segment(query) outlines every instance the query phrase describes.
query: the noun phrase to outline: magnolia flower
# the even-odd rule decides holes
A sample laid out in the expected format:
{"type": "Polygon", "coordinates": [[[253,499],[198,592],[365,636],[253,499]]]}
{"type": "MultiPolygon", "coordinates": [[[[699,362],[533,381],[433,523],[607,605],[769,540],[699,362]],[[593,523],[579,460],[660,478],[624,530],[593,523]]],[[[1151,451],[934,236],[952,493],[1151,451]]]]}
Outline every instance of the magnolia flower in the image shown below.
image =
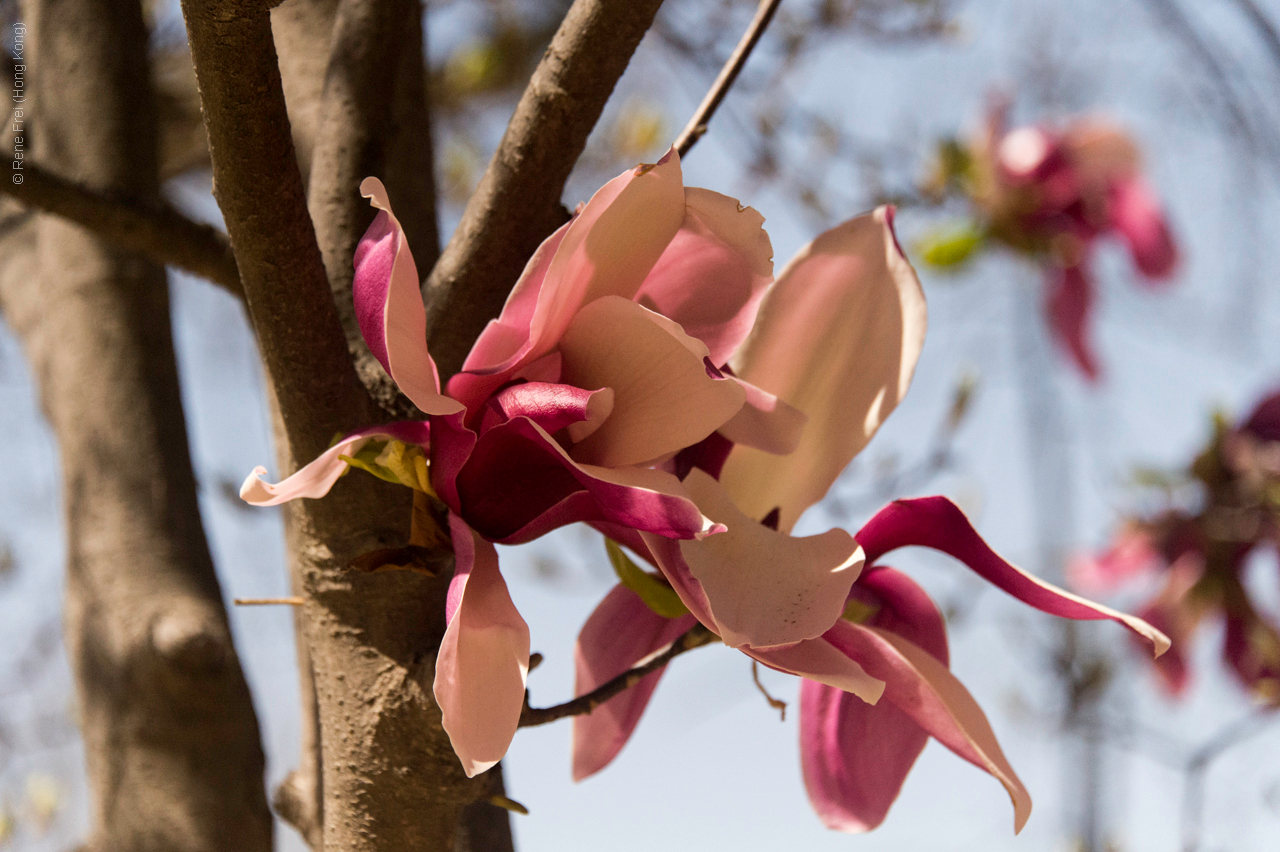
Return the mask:
{"type": "MultiPolygon", "coordinates": [[[[835,227],[801,251],[764,298],[755,332],[729,364],[734,372],[802,411],[808,418],[796,452],[770,455],[745,446],[706,446],[684,475],[683,484],[702,512],[727,530],[711,537],[679,540],[642,532],[624,543],[662,572],[659,577],[628,569],[629,582],[610,591],[585,624],[576,649],[577,693],[584,695],[670,643],[698,621],[757,662],[802,677],[802,757],[809,796],[826,824],[857,832],[880,824],[929,735],[998,778],[1012,796],[1018,830],[1029,814],[1030,798],[1001,752],[980,708],[948,670],[945,627],[936,607],[908,577],[878,563],[882,555],[898,547],[921,544],[951,554],[1001,589],[1040,610],[1072,619],[1115,619],[1149,640],[1160,654],[1169,641],[1149,625],[1041,582],[992,553],[953,503],[938,497],[893,503],[851,538],[838,529],[806,539],[788,535],[803,512],[818,501],[905,393],[923,342],[926,315],[919,283],[894,240],[890,210],[883,209],[835,227]],[[677,605],[651,592],[660,579],[669,583],[677,605]]],[[[661,676],[659,670],[575,721],[573,772],[579,781],[608,765],[629,738],[661,676]]]]}
{"type": "Polygon", "coordinates": [[[1093,300],[1092,255],[1097,238],[1113,232],[1125,241],[1135,266],[1145,279],[1156,283],[1170,278],[1178,262],[1178,250],[1155,194],[1141,175],[1139,151],[1130,137],[1108,121],[1094,117],[1078,118],[1060,129],[1038,124],[1008,129],[1004,106],[990,110],[983,132],[966,147],[950,148],[940,180],[944,185],[957,180],[972,203],[980,223],[961,258],[983,237],[990,237],[1019,252],[1037,258],[1045,265],[1047,281],[1046,310],[1052,332],[1080,369],[1091,379],[1098,376],[1098,362],[1088,339],[1087,323],[1093,300]]]}
{"type": "MultiPolygon", "coordinates": [[[[692,490],[684,476],[730,446],[759,455],[735,476],[760,475],[772,453],[790,453],[807,472],[794,497],[839,472],[831,456],[860,447],[894,406],[919,350],[924,307],[913,274],[902,300],[846,293],[837,280],[850,264],[889,264],[906,271],[883,210],[815,254],[810,271],[790,285],[832,294],[828,316],[810,316],[788,308],[788,296],[757,324],[760,302],[772,281],[772,249],[758,213],[712,191],[685,187],[674,151],[656,165],[638,167],[610,181],[534,254],[500,314],[481,335],[445,394],[425,342],[425,316],[412,257],[380,182],[368,178],[361,189],[380,211],[356,251],[354,289],[358,321],[373,354],[429,420],[372,427],[345,436],[326,453],[279,484],[267,484],[259,467],[242,486],[241,497],[260,506],[324,494],[352,465],[413,488],[446,513],[457,565],[448,596],[448,625],[439,654],[434,687],[446,731],[468,774],[479,773],[499,760],[511,741],[522,709],[529,651],[529,630],[510,599],[492,544],[525,542],[567,523],[586,522],[631,545],[717,538],[742,517],[722,510],[725,500],[714,478],[692,490]],[[805,428],[805,415],[753,383],[765,365],[737,375],[725,366],[750,333],[804,399],[859,412],[805,428]],[[851,315],[857,319],[847,329],[833,322],[851,315]]],[[[739,536],[697,553],[695,570],[706,591],[704,605],[729,637],[765,648],[817,637],[837,619],[860,564],[858,546],[846,532],[836,530],[807,540],[778,536],[771,552],[741,563],[739,536]]]]}
{"type": "Polygon", "coordinates": [[[1205,620],[1218,616],[1225,621],[1223,658],[1239,682],[1259,700],[1280,705],[1280,633],[1274,617],[1258,610],[1242,577],[1249,557],[1260,547],[1280,547],[1280,396],[1279,392],[1264,399],[1244,422],[1232,428],[1219,419],[1212,439],[1186,472],[1202,493],[1202,505],[1195,511],[1171,507],[1149,518],[1128,519],[1107,551],[1096,557],[1079,557],[1070,566],[1070,578],[1078,588],[1103,593],[1142,578],[1160,578],[1161,588],[1142,610],[1142,616],[1175,638],[1175,650],[1155,663],[1161,684],[1175,697],[1184,694],[1190,682],[1190,642],[1205,620]]]}

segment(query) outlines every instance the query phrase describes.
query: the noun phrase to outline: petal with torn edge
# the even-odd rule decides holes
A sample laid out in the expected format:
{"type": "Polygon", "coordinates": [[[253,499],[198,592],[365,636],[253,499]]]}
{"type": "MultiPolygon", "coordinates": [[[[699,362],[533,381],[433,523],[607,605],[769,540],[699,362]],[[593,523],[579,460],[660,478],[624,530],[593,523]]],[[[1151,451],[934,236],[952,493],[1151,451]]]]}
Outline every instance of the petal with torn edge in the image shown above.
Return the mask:
{"type": "Polygon", "coordinates": [[[391,209],[385,189],[377,178],[369,177],[361,183],[361,192],[379,212],[355,251],[353,289],[357,319],[363,335],[371,350],[401,390],[426,414],[448,414],[464,408],[457,401],[441,395],[438,374],[426,344],[426,318],[416,267],[402,230],[391,209]]]}
{"type": "Polygon", "coordinates": [[[734,449],[721,478],[737,503],[750,517],[762,517],[776,507],[781,507],[779,530],[789,531],[804,510],[822,498],[845,466],[866,444],[907,391],[924,339],[927,310],[918,278],[898,247],[892,228],[892,208],[883,207],[827,231],[799,253],[764,299],[754,331],[731,363],[737,375],[788,403],[809,417],[797,450],[784,458],[748,448],[734,449]]]}
{"type": "MultiPolygon", "coordinates": [[[[697,623],[692,614],[674,618],[665,618],[654,613],[634,591],[620,585],[610,591],[584,624],[575,649],[575,695],[580,696],[590,692],[674,641],[697,623]]],[[[580,782],[609,764],[623,747],[638,723],[665,667],[647,675],[633,686],[606,701],[587,714],[575,716],[573,726],[573,779],[580,782]]]]}
{"type": "Polygon", "coordinates": [[[430,443],[430,427],[426,421],[403,421],[359,430],[343,438],[311,462],[277,484],[267,483],[260,478],[268,472],[261,466],[256,467],[240,487],[240,498],[251,504],[259,506],[274,506],[299,498],[319,498],[327,494],[334,484],[348,470],[348,464],[340,456],[354,456],[370,439],[387,438],[427,447],[430,443]]]}
{"type": "Polygon", "coordinates": [[[685,221],[645,280],[635,298],[640,304],[677,322],[690,335],[707,345],[714,365],[725,364],[746,337],[754,323],[761,299],[773,278],[773,249],[763,226],[764,219],[755,209],[740,206],[735,199],[702,188],[685,188],[685,221]]]}
{"type": "Polygon", "coordinates": [[[936,496],[917,499],[896,501],[878,512],[855,536],[865,551],[868,563],[873,563],[885,553],[903,546],[926,546],[953,556],[986,580],[1024,603],[1049,614],[1079,620],[1111,620],[1119,622],[1150,642],[1157,657],[1169,648],[1169,639],[1145,621],[1092,602],[1049,584],[1017,568],[994,552],[973,527],[960,509],[946,497],[936,496]]]}
{"type": "Polygon", "coordinates": [[[563,382],[579,387],[613,389],[613,410],[600,427],[573,447],[570,454],[580,462],[611,467],[645,464],[700,442],[741,410],[746,392],[732,379],[712,375],[706,367],[706,346],[682,333],[672,322],[618,295],[598,299],[579,312],[560,341],[563,382]]]}
{"type": "Polygon", "coordinates": [[[462,520],[451,514],[450,524],[457,564],[448,595],[448,624],[438,653],[433,691],[442,712],[442,724],[469,778],[493,766],[505,753],[517,729],[523,705],[529,658],[530,636],[527,625],[516,609],[500,572],[495,547],[471,531],[462,520]]]}

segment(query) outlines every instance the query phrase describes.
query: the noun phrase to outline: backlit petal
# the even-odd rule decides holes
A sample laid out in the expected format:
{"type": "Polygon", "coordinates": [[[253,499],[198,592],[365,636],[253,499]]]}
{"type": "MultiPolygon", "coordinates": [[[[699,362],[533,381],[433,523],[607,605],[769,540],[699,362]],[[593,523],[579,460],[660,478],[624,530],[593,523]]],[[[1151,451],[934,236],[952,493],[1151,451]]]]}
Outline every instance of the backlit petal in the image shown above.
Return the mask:
{"type": "Polygon", "coordinates": [[[757,211],[721,194],[699,188],[686,188],[684,222],[641,286],[636,298],[639,303],[675,321],[689,334],[707,345],[714,365],[726,363],[752,329],[763,293],[773,279],[772,244],[762,227],[764,219],[757,211]]]}
{"type": "Polygon", "coordinates": [[[788,403],[809,417],[796,452],[781,457],[745,447],[734,449],[721,478],[736,502],[751,517],[761,517],[780,506],[780,530],[789,531],[804,510],[822,498],[841,471],[864,446],[905,394],[923,343],[926,323],[925,303],[918,279],[897,245],[892,226],[892,208],[882,208],[823,233],[790,263],[763,301],[755,329],[732,364],[737,375],[788,403]]]}
{"type": "Polygon", "coordinates": [[[1095,380],[1099,377],[1099,365],[1090,340],[1089,317],[1091,313],[1093,300],[1093,284],[1089,274],[1087,261],[1067,267],[1052,266],[1049,273],[1046,306],[1050,326],[1056,339],[1088,379],[1095,380]]]}

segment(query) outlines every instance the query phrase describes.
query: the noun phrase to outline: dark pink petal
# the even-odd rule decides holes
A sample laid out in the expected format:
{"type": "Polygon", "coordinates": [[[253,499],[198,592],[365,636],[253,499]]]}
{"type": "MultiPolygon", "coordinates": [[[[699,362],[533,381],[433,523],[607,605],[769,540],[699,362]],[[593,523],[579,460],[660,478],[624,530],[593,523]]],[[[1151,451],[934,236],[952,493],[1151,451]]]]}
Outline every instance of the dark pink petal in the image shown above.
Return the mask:
{"type": "Polygon", "coordinates": [[[503,757],[515,733],[523,706],[529,658],[530,638],[528,627],[516,609],[499,570],[496,549],[470,530],[458,517],[450,515],[450,527],[457,564],[447,597],[448,625],[438,653],[433,692],[442,713],[442,724],[469,778],[489,768],[503,757]]]}
{"type": "Polygon", "coordinates": [[[569,385],[540,382],[524,382],[505,387],[487,401],[481,411],[478,428],[480,434],[497,425],[518,417],[527,417],[550,434],[569,427],[571,436],[580,435],[584,437],[596,429],[612,411],[614,395],[611,389],[587,390],[569,385]]]}
{"type": "MultiPolygon", "coordinates": [[[[697,623],[692,614],[670,619],[657,615],[631,590],[619,584],[604,598],[584,624],[575,649],[575,695],[583,695],[624,672],[654,652],[668,645],[697,623]]],[[[665,667],[646,676],[635,685],[598,706],[591,713],[574,717],[573,729],[573,778],[580,781],[606,767],[621,750],[639,721],[665,667]]]]}
{"type": "Polygon", "coordinates": [[[1275,393],[1263,399],[1250,414],[1240,430],[1262,441],[1275,442],[1280,442],[1280,393],[1275,393]]]}
{"type": "Polygon", "coordinates": [[[430,428],[427,422],[415,421],[403,421],[364,429],[349,434],[314,460],[279,483],[271,484],[261,479],[268,472],[260,465],[243,481],[239,494],[242,500],[257,506],[275,506],[301,497],[316,498],[324,496],[349,467],[339,456],[353,456],[367,442],[376,438],[392,439],[426,447],[430,445],[430,428]]]}
{"type": "Polygon", "coordinates": [[[1115,183],[1112,187],[1110,213],[1113,227],[1121,234],[1128,244],[1135,264],[1146,277],[1153,279],[1164,279],[1172,274],[1178,264],[1178,251],[1165,216],[1154,194],[1144,181],[1137,177],[1115,183]]]}
{"type": "MultiPolygon", "coordinates": [[[[800,728],[802,769],[810,801],[827,827],[848,832],[866,832],[881,824],[929,736],[913,719],[887,699],[873,705],[847,692],[807,679],[802,682],[800,696],[800,728]]],[[[866,571],[854,586],[854,595],[880,608],[868,624],[902,636],[933,655],[944,667],[949,661],[944,617],[926,593],[908,576],[892,568],[880,567],[866,571]]]]}
{"type": "Polygon", "coordinates": [[[727,527],[727,531],[700,539],[681,541],[677,551],[650,549],[667,577],[693,578],[706,596],[715,624],[710,626],[729,647],[751,646],[758,649],[787,645],[822,635],[842,614],[852,585],[862,568],[862,554],[854,539],[838,528],[816,536],[795,537],[773,530],[742,514],[719,483],[705,472],[693,469],[683,483],[703,514],[727,527]]]}
{"type": "Polygon", "coordinates": [[[380,211],[360,242],[355,252],[353,290],[357,319],[363,335],[371,350],[398,386],[421,410],[430,415],[451,413],[462,409],[461,403],[440,394],[439,377],[426,345],[426,318],[417,271],[402,230],[392,211],[383,184],[371,176],[361,183],[361,192],[380,211]]]}
{"type": "Polygon", "coordinates": [[[1050,327],[1057,340],[1067,351],[1080,370],[1091,380],[1096,380],[1099,375],[1098,363],[1089,340],[1090,335],[1088,321],[1093,299],[1093,284],[1084,263],[1064,267],[1054,266],[1050,275],[1046,306],[1050,327]]]}
{"type": "Polygon", "coordinates": [[[1170,642],[1165,635],[1142,620],[1089,601],[1045,582],[1010,564],[992,550],[972,526],[961,510],[945,497],[937,496],[910,500],[899,500],[884,508],[854,536],[864,549],[868,564],[873,564],[885,553],[903,546],[926,546],[951,555],[992,584],[1034,608],[1053,615],[1080,620],[1108,619],[1119,622],[1150,642],[1157,657],[1168,649],[1170,642]]]}
{"type": "Polygon", "coordinates": [[[803,511],[821,499],[855,454],[864,447],[907,391],[922,346],[927,322],[923,293],[913,269],[901,253],[892,229],[892,208],[881,208],[823,233],[792,260],[763,301],[754,331],[731,363],[737,376],[787,403],[808,417],[795,452],[782,456],[741,446],[734,449],[721,476],[734,501],[748,516],[759,519],[780,506],[780,531],[790,531],[803,511]]]}
{"type": "MultiPolygon", "coordinates": [[[[1031,811],[1031,798],[1005,757],[981,709],[963,686],[937,658],[915,644],[890,631],[854,624],[841,620],[823,638],[860,665],[870,676],[882,680],[886,686],[881,703],[888,702],[897,708],[915,724],[959,756],[991,774],[1004,786],[1015,807],[1015,833],[1021,830],[1031,811]]],[[[904,737],[901,744],[910,746],[914,743],[904,737]]]]}
{"type": "Polygon", "coordinates": [[[772,245],[762,226],[765,219],[752,208],[740,206],[736,200],[705,189],[685,188],[685,220],[641,286],[635,298],[641,304],[679,323],[687,333],[707,344],[714,364],[726,363],[752,328],[762,295],[772,280],[772,245]]]}
{"type": "Polygon", "coordinates": [[[490,540],[508,544],[528,541],[568,523],[604,521],[676,538],[694,538],[717,528],[702,514],[675,476],[658,470],[638,468],[611,469],[577,464],[546,431],[527,418],[518,418],[487,430],[480,438],[454,481],[459,512],[473,528],[490,540]]]}
{"type": "Polygon", "coordinates": [[[714,478],[718,478],[725,462],[734,446],[733,442],[718,432],[714,432],[698,443],[679,451],[672,461],[672,469],[677,478],[682,480],[695,468],[706,472],[714,478]]]}

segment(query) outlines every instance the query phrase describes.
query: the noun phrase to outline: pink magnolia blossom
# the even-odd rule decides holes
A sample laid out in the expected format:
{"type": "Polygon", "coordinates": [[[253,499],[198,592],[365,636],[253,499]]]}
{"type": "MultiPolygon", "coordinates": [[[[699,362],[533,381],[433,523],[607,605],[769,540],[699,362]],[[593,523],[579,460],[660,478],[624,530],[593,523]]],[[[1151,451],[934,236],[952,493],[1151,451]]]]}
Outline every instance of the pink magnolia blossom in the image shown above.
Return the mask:
{"type": "MultiPolygon", "coordinates": [[[[929,735],[1001,780],[1015,803],[1015,828],[1022,828],[1031,801],[1001,752],[981,710],[948,669],[945,628],[934,604],[905,575],[879,564],[880,556],[901,546],[924,545],[948,553],[994,584],[1033,607],[1067,618],[1117,620],[1149,640],[1159,654],[1169,641],[1146,623],[1074,596],[1023,573],[990,550],[957,508],[943,497],[896,502],[882,511],[857,533],[851,557],[845,534],[838,530],[803,539],[788,535],[802,513],[821,498],[907,390],[923,340],[925,312],[918,280],[895,243],[887,210],[836,226],[800,252],[765,298],[754,334],[730,363],[736,374],[793,405],[809,418],[796,451],[772,455],[744,446],[720,446],[700,457],[682,481],[703,513],[727,527],[725,533],[683,541],[643,532],[626,543],[642,558],[657,566],[690,613],[671,619],[650,610],[635,592],[620,586],[608,594],[587,622],[577,645],[577,692],[583,695],[668,644],[697,620],[745,654],[774,669],[802,676],[802,760],[810,798],[829,827],[863,831],[880,824],[929,735]]],[[[574,777],[582,780],[614,759],[633,730],[661,674],[657,671],[574,722],[574,777]]]]}
{"type": "Polygon", "coordinates": [[[1160,681],[1171,695],[1182,696],[1191,682],[1190,655],[1194,636],[1208,619],[1224,621],[1223,659],[1240,684],[1261,701],[1280,706],[1280,633],[1275,614],[1268,615],[1254,603],[1242,578],[1248,559],[1259,548],[1275,549],[1280,543],[1280,392],[1265,398],[1244,421],[1231,429],[1219,420],[1212,439],[1189,468],[1189,476],[1201,489],[1204,501],[1196,511],[1172,507],[1147,518],[1128,519],[1103,554],[1074,559],[1069,576],[1077,587],[1094,592],[1112,591],[1138,579],[1157,577],[1161,586],[1140,614],[1174,639],[1174,651],[1155,662],[1160,681]]]}
{"type": "Polygon", "coordinates": [[[503,756],[518,725],[529,654],[528,628],[510,600],[493,545],[523,543],[565,523],[588,522],[633,547],[661,549],[677,541],[723,541],[671,562],[672,584],[685,587],[683,571],[693,571],[703,615],[731,641],[766,648],[813,640],[837,622],[861,564],[859,547],[842,529],[799,540],[765,529],[733,507],[718,482],[698,470],[717,466],[736,447],[727,477],[781,480],[767,469],[773,454],[788,454],[803,476],[779,502],[787,529],[815,487],[823,491],[898,402],[922,344],[925,307],[913,272],[897,248],[887,208],[836,229],[809,249],[773,291],[770,307],[757,321],[762,299],[772,283],[772,249],[758,213],[712,191],[685,187],[674,152],[655,165],[635,168],[609,182],[533,255],[499,317],[488,325],[445,394],[426,346],[417,270],[380,182],[369,178],[361,188],[380,211],[356,252],[354,288],[359,325],[375,357],[429,420],[360,429],[278,485],[265,483],[260,467],[245,481],[241,497],[260,506],[325,494],[353,463],[424,493],[446,511],[457,561],[434,686],[446,729],[468,775],[485,770],[503,756]],[[850,272],[886,287],[848,288],[843,282],[850,272]],[[804,413],[760,386],[762,379],[804,405],[804,413]],[[756,357],[727,366],[740,350],[762,353],[756,357]]]}
{"type": "Polygon", "coordinates": [[[1095,285],[1091,269],[1097,239],[1113,233],[1126,243],[1135,266],[1147,281],[1163,282],[1173,274],[1178,263],[1178,249],[1155,194],[1140,172],[1140,153],[1131,138],[1112,123],[1096,117],[1079,117],[1060,129],[1042,124],[1008,129],[1004,105],[991,109],[983,133],[970,144],[963,183],[980,216],[985,234],[1022,253],[1041,259],[1046,269],[1046,312],[1052,332],[1077,366],[1092,380],[1099,375],[1098,361],[1089,340],[1088,321],[1093,305],[1095,285]]]}

